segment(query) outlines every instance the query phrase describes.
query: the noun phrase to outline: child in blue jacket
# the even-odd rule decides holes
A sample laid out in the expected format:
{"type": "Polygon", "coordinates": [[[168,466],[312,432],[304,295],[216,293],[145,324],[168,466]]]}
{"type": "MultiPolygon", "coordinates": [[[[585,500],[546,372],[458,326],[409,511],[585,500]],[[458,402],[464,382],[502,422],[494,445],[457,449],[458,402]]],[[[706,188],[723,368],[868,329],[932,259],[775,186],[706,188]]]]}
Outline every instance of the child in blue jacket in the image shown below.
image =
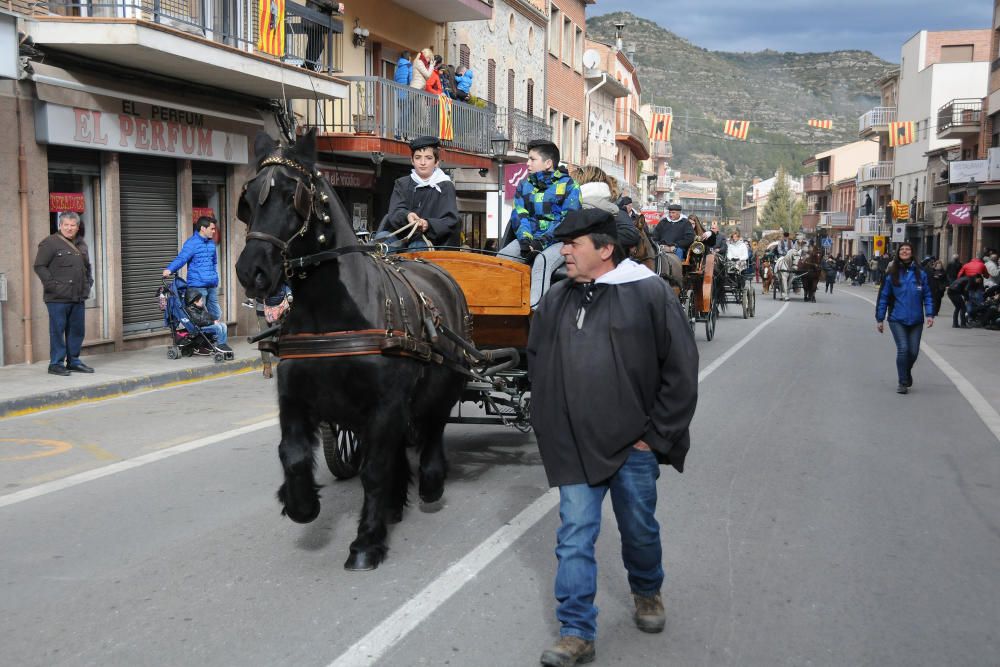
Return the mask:
{"type": "Polygon", "coordinates": [[[473,73],[471,69],[465,66],[460,66],[456,72],[456,77],[455,81],[457,89],[457,98],[462,101],[467,101],[471,95],[471,88],[473,77],[473,73]]]}

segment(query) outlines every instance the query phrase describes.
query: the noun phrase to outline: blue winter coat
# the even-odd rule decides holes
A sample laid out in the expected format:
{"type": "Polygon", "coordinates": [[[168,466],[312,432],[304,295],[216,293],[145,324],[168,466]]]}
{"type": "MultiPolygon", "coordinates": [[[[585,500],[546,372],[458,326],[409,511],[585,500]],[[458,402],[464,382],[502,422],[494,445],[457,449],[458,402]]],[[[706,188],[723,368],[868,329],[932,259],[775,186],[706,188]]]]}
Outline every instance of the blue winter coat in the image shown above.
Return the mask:
{"type": "Polygon", "coordinates": [[[176,273],[184,265],[188,264],[187,282],[190,287],[217,287],[219,283],[217,264],[216,244],[212,238],[205,239],[198,233],[196,233],[184,243],[180,252],[167,268],[172,273],[176,273]]]}
{"type": "Polygon", "coordinates": [[[456,86],[458,90],[467,94],[471,93],[471,88],[473,77],[473,73],[471,69],[466,69],[465,73],[461,75],[456,75],[456,86]]]}
{"type": "Polygon", "coordinates": [[[399,84],[409,86],[412,78],[412,62],[406,58],[400,57],[396,65],[394,76],[394,81],[399,84]]]}
{"type": "Polygon", "coordinates": [[[909,326],[923,322],[925,317],[932,317],[934,312],[932,296],[926,272],[919,268],[916,262],[912,262],[909,268],[899,274],[899,286],[895,285],[892,279],[887,272],[880,290],[876,311],[876,320],[881,323],[885,318],[888,311],[890,321],[895,321],[909,326]]]}

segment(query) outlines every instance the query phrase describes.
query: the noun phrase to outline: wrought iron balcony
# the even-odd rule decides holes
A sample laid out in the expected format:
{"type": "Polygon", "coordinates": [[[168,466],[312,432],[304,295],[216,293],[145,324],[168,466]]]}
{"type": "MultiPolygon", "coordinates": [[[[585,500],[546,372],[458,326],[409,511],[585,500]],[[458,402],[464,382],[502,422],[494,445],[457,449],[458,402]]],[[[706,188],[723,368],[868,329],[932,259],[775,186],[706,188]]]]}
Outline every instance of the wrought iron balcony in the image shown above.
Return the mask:
{"type": "Polygon", "coordinates": [[[897,121],[897,111],[896,107],[876,107],[859,117],[859,136],[864,137],[874,134],[884,133],[888,133],[888,123],[897,121]]]}
{"type": "Polygon", "coordinates": [[[942,106],[938,111],[937,126],[937,135],[939,139],[960,139],[966,136],[979,134],[982,115],[982,99],[955,99],[942,106]]]}
{"type": "Polygon", "coordinates": [[[536,139],[552,140],[552,128],[543,120],[518,109],[501,108],[496,108],[496,127],[511,139],[511,151],[527,155],[527,144],[536,139]]]}
{"type": "Polygon", "coordinates": [[[866,164],[859,168],[857,176],[857,182],[859,186],[866,185],[886,185],[892,182],[894,170],[893,162],[883,161],[885,162],[872,163],[866,164]]]}

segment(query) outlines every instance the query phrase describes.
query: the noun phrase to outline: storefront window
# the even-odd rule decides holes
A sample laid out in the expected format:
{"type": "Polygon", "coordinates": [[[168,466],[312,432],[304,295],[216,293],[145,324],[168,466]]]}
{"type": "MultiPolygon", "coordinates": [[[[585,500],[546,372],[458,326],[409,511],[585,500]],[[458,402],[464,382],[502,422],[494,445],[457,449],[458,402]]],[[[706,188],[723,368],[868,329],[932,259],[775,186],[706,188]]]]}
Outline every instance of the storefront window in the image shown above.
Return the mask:
{"type": "MultiPolygon", "coordinates": [[[[194,162],[192,166],[192,212],[191,219],[193,226],[201,216],[213,217],[217,221],[215,241],[218,246],[219,298],[221,303],[225,304],[226,288],[228,281],[228,268],[232,263],[229,256],[228,229],[228,220],[226,206],[226,166],[221,164],[194,162]]],[[[236,319],[229,308],[223,305],[223,312],[229,319],[236,319]]]]}
{"type": "Polygon", "coordinates": [[[58,229],[58,218],[60,213],[73,211],[80,215],[82,235],[87,244],[95,281],[86,303],[87,307],[97,307],[97,297],[101,289],[103,273],[99,268],[103,266],[102,245],[99,239],[102,221],[100,207],[100,170],[95,155],[86,155],[85,159],[77,161],[54,161],[50,158],[48,179],[49,193],[49,233],[55,233],[58,229]]]}

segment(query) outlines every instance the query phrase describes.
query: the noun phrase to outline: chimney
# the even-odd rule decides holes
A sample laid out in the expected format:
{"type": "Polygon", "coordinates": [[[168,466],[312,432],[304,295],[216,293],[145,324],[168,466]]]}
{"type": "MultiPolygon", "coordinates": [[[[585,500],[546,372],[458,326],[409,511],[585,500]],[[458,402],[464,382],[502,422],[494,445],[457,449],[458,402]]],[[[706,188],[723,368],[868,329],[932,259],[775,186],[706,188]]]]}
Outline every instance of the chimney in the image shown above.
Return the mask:
{"type": "Polygon", "coordinates": [[[635,43],[629,44],[626,54],[630,62],[634,65],[635,63],[635,56],[637,48],[635,43]]]}
{"type": "Polygon", "coordinates": [[[623,32],[625,25],[622,21],[614,24],[616,29],[615,38],[615,46],[618,51],[623,50],[623,42],[622,38],[623,32]]]}

